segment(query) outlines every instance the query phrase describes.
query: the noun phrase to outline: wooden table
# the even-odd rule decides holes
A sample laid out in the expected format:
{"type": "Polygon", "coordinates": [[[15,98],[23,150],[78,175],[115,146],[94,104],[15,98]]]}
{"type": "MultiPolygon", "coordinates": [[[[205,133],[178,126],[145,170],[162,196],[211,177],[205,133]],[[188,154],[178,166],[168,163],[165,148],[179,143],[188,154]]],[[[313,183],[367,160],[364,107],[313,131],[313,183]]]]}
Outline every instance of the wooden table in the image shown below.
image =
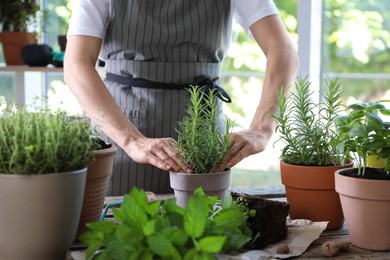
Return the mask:
{"type": "MultiPolygon", "coordinates": [[[[349,238],[347,229],[344,225],[344,227],[338,230],[330,231],[324,231],[319,238],[312,243],[306,251],[305,253],[298,257],[293,259],[331,259],[333,258],[328,257],[324,257],[321,247],[324,242],[329,240],[336,241],[350,241],[349,238]]],[[[347,252],[340,252],[333,259],[365,259],[375,260],[390,259],[390,251],[380,252],[382,251],[373,251],[362,249],[350,244],[349,251],[347,252]]],[[[253,189],[234,189],[234,191],[246,193],[251,194],[257,194],[261,195],[266,198],[282,200],[285,200],[285,193],[284,188],[280,187],[281,188],[253,189]]],[[[105,203],[119,200],[124,198],[122,197],[107,197],[105,203]]],[[[166,195],[157,195],[157,199],[166,199],[174,196],[171,194],[166,195]]],[[[72,259],[71,257],[66,260],[72,259]]]]}

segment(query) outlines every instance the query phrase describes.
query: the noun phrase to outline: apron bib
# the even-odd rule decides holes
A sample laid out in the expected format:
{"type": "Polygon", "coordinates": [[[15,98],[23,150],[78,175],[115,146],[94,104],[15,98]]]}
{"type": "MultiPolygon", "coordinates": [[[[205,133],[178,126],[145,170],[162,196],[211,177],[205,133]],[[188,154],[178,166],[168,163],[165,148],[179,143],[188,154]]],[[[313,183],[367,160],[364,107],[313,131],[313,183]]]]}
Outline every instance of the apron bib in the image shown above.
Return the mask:
{"type": "MultiPolygon", "coordinates": [[[[227,32],[230,25],[229,15],[231,6],[230,0],[220,0],[216,1],[204,0],[114,0],[112,8],[115,14],[109,25],[101,51],[106,58],[105,70],[109,73],[123,77],[144,79],[149,81],[180,85],[191,84],[196,77],[201,75],[214,80],[218,79],[220,74],[220,65],[230,40],[227,32]]],[[[186,107],[189,102],[189,96],[185,88],[148,88],[136,86],[108,78],[105,84],[121,110],[140,131],[144,135],[151,138],[171,137],[177,139],[176,129],[180,120],[184,117],[186,107]]],[[[157,193],[173,193],[169,181],[169,173],[150,165],[135,164],[122,149],[118,149],[114,162],[114,168],[107,195],[116,196],[127,194],[133,186],[157,193]]],[[[108,142],[112,142],[108,137],[103,134],[103,138],[108,142]]]]}

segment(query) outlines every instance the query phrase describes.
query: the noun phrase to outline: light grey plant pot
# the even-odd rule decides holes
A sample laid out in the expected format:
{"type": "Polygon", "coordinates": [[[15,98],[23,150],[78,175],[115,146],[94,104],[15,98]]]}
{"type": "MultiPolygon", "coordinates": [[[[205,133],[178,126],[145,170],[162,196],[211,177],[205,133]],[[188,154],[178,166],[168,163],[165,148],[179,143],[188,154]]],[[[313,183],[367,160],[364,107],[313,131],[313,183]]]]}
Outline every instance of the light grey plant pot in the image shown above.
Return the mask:
{"type": "Polygon", "coordinates": [[[15,260],[55,260],[59,259],[64,260],[67,252],[71,246],[75,237],[80,216],[81,209],[85,185],[87,168],[72,172],[35,175],[22,175],[0,174],[0,259],[15,260]]]}
{"type": "Polygon", "coordinates": [[[215,173],[210,173],[198,174],[175,172],[170,172],[170,184],[174,191],[175,197],[178,205],[185,208],[187,203],[189,199],[193,193],[198,187],[202,187],[206,195],[211,196],[217,196],[220,200],[224,197],[227,191],[230,187],[231,179],[231,171],[230,169],[223,172],[215,173]]]}

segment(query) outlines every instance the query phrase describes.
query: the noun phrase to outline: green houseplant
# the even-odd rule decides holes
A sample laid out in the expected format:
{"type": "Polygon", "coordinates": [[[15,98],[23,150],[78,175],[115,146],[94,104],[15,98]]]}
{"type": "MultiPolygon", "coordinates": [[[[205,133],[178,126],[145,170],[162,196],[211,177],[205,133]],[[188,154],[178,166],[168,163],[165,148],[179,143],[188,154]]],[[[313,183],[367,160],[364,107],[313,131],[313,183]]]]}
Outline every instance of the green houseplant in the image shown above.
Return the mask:
{"type": "Polygon", "coordinates": [[[220,166],[221,161],[227,153],[230,145],[230,136],[233,124],[231,120],[227,119],[221,119],[222,113],[221,108],[218,103],[215,96],[216,93],[212,90],[207,94],[203,91],[205,87],[193,86],[189,90],[191,98],[191,102],[186,110],[187,114],[179,124],[178,135],[178,139],[175,144],[181,156],[181,163],[189,166],[192,170],[192,174],[176,172],[170,172],[170,178],[171,186],[174,190],[178,205],[185,207],[187,200],[198,187],[202,187],[207,195],[215,195],[222,199],[227,189],[230,187],[230,169],[215,174],[216,169],[220,166]],[[218,120],[222,120],[224,124],[218,124],[218,120]]]}
{"type": "Polygon", "coordinates": [[[246,207],[235,202],[230,194],[226,195],[218,205],[216,196],[206,196],[201,188],[197,189],[190,198],[185,209],[178,206],[173,198],[168,199],[163,202],[157,200],[149,204],[145,192],[134,187],[125,197],[120,209],[114,209],[115,221],[106,220],[89,224],[91,231],[84,234],[80,239],[88,245],[86,259],[211,259],[215,259],[214,253],[236,251],[240,249],[251,240],[251,231],[247,226],[246,221],[250,213],[246,207]],[[99,252],[102,247],[106,248],[99,252]]]}
{"type": "Polygon", "coordinates": [[[0,213],[0,231],[2,235],[0,239],[0,259],[63,259],[75,237],[80,216],[86,177],[87,166],[92,158],[93,143],[92,138],[93,132],[88,121],[82,120],[74,120],[66,115],[63,111],[52,111],[47,107],[12,107],[3,105],[0,114],[0,205],[2,209],[0,213]]]}
{"type": "Polygon", "coordinates": [[[338,78],[326,79],[326,93],[321,93],[322,99],[317,103],[312,100],[313,93],[310,89],[310,83],[307,78],[299,77],[296,82],[295,89],[289,97],[285,96],[283,89],[278,94],[278,111],[274,116],[277,126],[276,131],[280,132],[280,140],[284,145],[281,155],[281,176],[282,182],[285,186],[287,199],[290,204],[290,218],[302,218],[317,221],[330,221],[326,229],[336,229],[341,227],[344,221],[340,201],[334,187],[334,171],[340,168],[342,163],[337,155],[336,146],[332,144],[336,136],[334,120],[342,108],[340,99],[342,95],[341,84],[338,78]]]}
{"type": "Polygon", "coordinates": [[[367,103],[356,103],[348,106],[349,113],[346,115],[340,115],[335,119],[338,137],[335,141],[339,152],[342,159],[352,155],[355,159],[356,167],[347,169],[339,170],[335,173],[336,190],[339,194],[349,233],[352,243],[360,247],[373,250],[390,250],[390,228],[388,224],[390,216],[390,121],[382,119],[382,117],[388,119],[390,115],[390,110],[385,107],[383,102],[376,101],[367,103]],[[381,168],[368,167],[368,158],[373,155],[376,156],[384,162],[381,168]]]}
{"type": "Polygon", "coordinates": [[[24,63],[19,52],[24,45],[38,42],[37,41],[36,34],[27,32],[28,26],[33,25],[37,26],[38,19],[37,18],[40,13],[40,6],[39,1],[33,0],[0,0],[0,22],[2,25],[2,30],[0,34],[0,42],[2,43],[6,65],[23,65],[24,63]]]}

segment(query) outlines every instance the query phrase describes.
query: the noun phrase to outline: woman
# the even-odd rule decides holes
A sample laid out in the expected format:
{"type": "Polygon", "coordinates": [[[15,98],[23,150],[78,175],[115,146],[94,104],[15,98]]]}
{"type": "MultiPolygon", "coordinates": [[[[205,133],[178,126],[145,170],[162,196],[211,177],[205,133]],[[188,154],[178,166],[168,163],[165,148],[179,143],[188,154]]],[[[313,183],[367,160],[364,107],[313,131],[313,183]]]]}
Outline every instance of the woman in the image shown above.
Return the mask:
{"type": "MultiPolygon", "coordinates": [[[[100,126],[106,137],[121,147],[116,155],[114,171],[109,190],[109,195],[124,195],[134,186],[158,193],[171,193],[168,176],[164,171],[177,170],[181,158],[171,143],[177,136],[175,129],[179,120],[184,116],[185,107],[189,100],[185,86],[193,83],[201,77],[201,84],[207,84],[213,87],[220,75],[220,65],[229,45],[233,15],[237,18],[246,31],[250,31],[267,58],[267,68],[261,98],[250,126],[245,130],[231,134],[232,145],[222,167],[232,167],[244,158],[264,150],[275,128],[275,123],[271,116],[275,109],[277,89],[283,86],[290,86],[293,82],[298,64],[296,52],[282,23],[272,0],[162,0],[158,1],[150,0],[80,0],[74,9],[68,33],[68,39],[64,67],[66,82],[77,98],[82,108],[95,124],[100,126]],[[105,61],[106,78],[103,83],[95,68],[98,57],[105,61]]],[[[189,172],[189,168],[184,165],[182,170],[189,172]]]]}

